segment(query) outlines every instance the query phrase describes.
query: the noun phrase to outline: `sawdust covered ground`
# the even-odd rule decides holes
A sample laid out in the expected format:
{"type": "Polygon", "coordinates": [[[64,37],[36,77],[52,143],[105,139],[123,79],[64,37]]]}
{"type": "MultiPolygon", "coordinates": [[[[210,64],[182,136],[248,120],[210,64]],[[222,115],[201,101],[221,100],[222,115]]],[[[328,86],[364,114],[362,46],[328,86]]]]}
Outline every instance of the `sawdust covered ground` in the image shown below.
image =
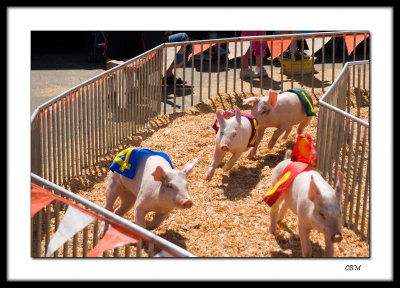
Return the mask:
{"type": "MultiPolygon", "coordinates": [[[[264,138],[254,159],[248,159],[246,151],[229,172],[222,172],[222,166],[230,155],[226,157],[210,182],[205,180],[205,175],[212,160],[215,140],[215,132],[211,127],[215,119],[215,109],[232,110],[234,104],[246,112],[250,112],[250,106],[242,106],[242,99],[250,97],[250,94],[222,94],[190,108],[186,112],[162,116],[151,122],[151,127],[143,131],[113,151],[100,163],[89,170],[85,176],[75,178],[69,183],[68,188],[100,206],[104,205],[108,168],[117,152],[128,147],[146,148],[166,152],[170,157],[175,167],[179,168],[196,157],[199,161],[192,173],[188,178],[190,194],[194,203],[192,208],[184,210],[175,209],[165,221],[153,232],[199,257],[301,257],[300,241],[297,232],[297,217],[289,210],[282,222],[278,227],[278,237],[269,234],[269,207],[260,197],[271,185],[270,179],[273,168],[283,159],[286,149],[292,149],[296,140],[295,128],[286,141],[279,141],[271,151],[267,147],[268,140],[275,129],[267,129],[264,138]]],[[[342,228],[343,241],[335,245],[335,257],[369,257],[369,245],[348,228],[342,228]]],[[[313,257],[324,257],[325,244],[323,234],[313,230],[310,234],[313,257]]],[[[316,137],[317,119],[314,118],[304,132],[316,137]]],[[[368,105],[362,108],[362,118],[368,119],[368,105]]],[[[124,216],[134,222],[133,209],[124,216]]],[[[313,95],[314,104],[323,95],[313,95]]],[[[146,219],[150,220],[153,214],[149,213],[146,219]]]]}

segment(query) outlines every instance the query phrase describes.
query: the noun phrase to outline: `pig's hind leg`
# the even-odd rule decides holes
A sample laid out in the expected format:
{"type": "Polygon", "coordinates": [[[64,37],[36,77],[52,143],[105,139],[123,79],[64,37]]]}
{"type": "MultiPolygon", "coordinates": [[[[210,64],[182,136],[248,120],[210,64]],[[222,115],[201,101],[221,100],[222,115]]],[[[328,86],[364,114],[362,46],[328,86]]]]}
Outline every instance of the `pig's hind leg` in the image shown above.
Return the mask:
{"type": "Polygon", "coordinates": [[[311,120],[311,118],[314,116],[309,116],[299,124],[297,131],[297,135],[299,135],[303,133],[304,128],[308,126],[311,120]]]}
{"type": "Polygon", "coordinates": [[[282,221],[289,207],[288,206],[284,200],[283,200],[279,208],[279,212],[277,220],[278,222],[282,221]]]}
{"type": "MultiPolygon", "coordinates": [[[[118,177],[118,175],[112,172],[109,172],[108,183],[106,190],[106,200],[104,208],[112,212],[113,210],[114,204],[118,196],[120,196],[121,191],[123,188],[121,183],[118,177]]],[[[100,225],[100,234],[102,238],[108,228],[108,224],[103,221],[100,225]]]]}
{"type": "Polygon", "coordinates": [[[114,213],[120,216],[122,216],[132,208],[136,200],[136,196],[132,193],[123,187],[122,186],[120,194],[121,202],[119,207],[115,209],[115,211],[114,213]]]}
{"type": "Polygon", "coordinates": [[[292,130],[292,126],[289,126],[286,130],[284,136],[283,134],[282,140],[286,140],[291,132],[292,130]]]}
{"type": "Polygon", "coordinates": [[[120,194],[121,193],[121,189],[123,189],[122,185],[119,179],[117,174],[110,172],[108,180],[108,184],[106,190],[106,202],[104,208],[110,211],[113,211],[113,207],[115,202],[117,198],[120,194]]]}
{"type": "Polygon", "coordinates": [[[279,197],[275,203],[271,206],[270,215],[270,233],[276,236],[277,225],[278,219],[278,213],[280,217],[281,204],[283,200],[282,197],[279,197]]]}
{"type": "Polygon", "coordinates": [[[288,127],[284,126],[279,126],[274,132],[268,144],[268,148],[271,149],[274,147],[276,142],[280,136],[284,131],[287,131],[288,127]]]}

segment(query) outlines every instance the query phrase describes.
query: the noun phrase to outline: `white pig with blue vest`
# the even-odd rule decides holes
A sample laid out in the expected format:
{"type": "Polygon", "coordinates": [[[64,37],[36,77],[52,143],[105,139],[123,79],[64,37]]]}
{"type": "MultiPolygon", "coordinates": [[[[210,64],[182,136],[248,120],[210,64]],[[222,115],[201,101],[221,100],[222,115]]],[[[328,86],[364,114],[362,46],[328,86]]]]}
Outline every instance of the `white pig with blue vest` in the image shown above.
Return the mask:
{"type": "Polygon", "coordinates": [[[251,158],[255,156],[259,145],[264,135],[265,129],[269,127],[274,127],[278,128],[274,132],[268,144],[268,148],[272,149],[280,136],[284,132],[283,140],[286,140],[290,133],[293,125],[299,124],[297,131],[297,135],[302,134],[304,129],[310,122],[313,116],[316,116],[311,97],[303,89],[296,88],[280,92],[269,89],[269,95],[262,97],[251,97],[243,100],[243,105],[251,104],[252,106],[251,114],[258,120],[258,128],[256,141],[254,147],[250,149],[248,156],[251,158]]]}
{"type": "MultiPolygon", "coordinates": [[[[113,211],[113,207],[117,197],[121,197],[121,203],[117,209],[113,212],[121,217],[133,207],[135,223],[140,226],[151,230],[158,227],[174,208],[187,209],[193,206],[193,202],[189,195],[187,177],[192,171],[198,159],[196,159],[186,164],[179,170],[174,168],[168,155],[164,153],[147,149],[138,149],[128,148],[118,154],[111,165],[106,192],[106,199],[105,208],[110,211],[113,211]],[[151,222],[145,222],[145,215],[152,210],[155,214],[151,222]]],[[[104,234],[104,223],[102,223],[101,233],[104,234]]]]}

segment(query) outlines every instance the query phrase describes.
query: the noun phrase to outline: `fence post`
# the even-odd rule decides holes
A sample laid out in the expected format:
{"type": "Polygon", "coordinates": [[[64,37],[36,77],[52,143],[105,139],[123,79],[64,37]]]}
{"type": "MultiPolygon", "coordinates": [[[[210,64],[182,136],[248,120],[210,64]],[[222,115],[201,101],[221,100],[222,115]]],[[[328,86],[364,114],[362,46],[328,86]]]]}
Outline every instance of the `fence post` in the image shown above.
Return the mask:
{"type": "Polygon", "coordinates": [[[41,154],[41,138],[40,115],[41,114],[37,113],[36,114],[31,122],[31,169],[32,173],[34,173],[38,175],[42,175],[41,163],[42,159],[41,154]]]}

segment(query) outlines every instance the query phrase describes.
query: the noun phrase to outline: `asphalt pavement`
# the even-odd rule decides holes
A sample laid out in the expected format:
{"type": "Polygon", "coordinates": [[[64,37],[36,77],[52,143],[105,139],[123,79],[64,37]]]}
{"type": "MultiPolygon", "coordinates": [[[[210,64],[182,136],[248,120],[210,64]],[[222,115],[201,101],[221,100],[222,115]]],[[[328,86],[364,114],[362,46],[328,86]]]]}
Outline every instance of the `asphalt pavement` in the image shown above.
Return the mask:
{"type": "MultiPolygon", "coordinates": [[[[269,88],[280,90],[283,82],[283,90],[292,88],[292,81],[289,75],[281,74],[280,62],[275,58],[271,69],[270,61],[264,60],[264,66],[269,75],[262,80],[258,79],[249,80],[240,78],[240,58],[236,62],[236,71],[233,60],[228,61],[228,66],[225,62],[225,56],[221,54],[221,65],[217,65],[217,59],[214,55],[210,65],[208,61],[204,61],[202,66],[197,58],[194,62],[193,77],[192,76],[192,61],[186,62],[186,69],[176,69],[176,76],[186,80],[187,85],[167,86],[167,98],[166,113],[174,112],[174,105],[177,112],[187,109],[190,105],[224,92],[231,93],[235,86],[236,91],[241,91],[243,84],[243,91],[252,91],[257,94],[261,92],[265,95],[269,88]],[[193,88],[193,102],[192,98],[192,86],[193,88]],[[210,80],[211,86],[207,85],[210,80]]],[[[60,49],[32,53],[31,62],[31,114],[40,105],[81,83],[101,73],[107,68],[104,57],[98,55],[96,61],[89,61],[88,56],[84,49],[76,50],[60,49]]],[[[312,74],[294,75],[293,87],[302,87],[311,90],[312,85],[316,87],[314,92],[320,92],[322,85],[326,89],[339,74],[343,66],[342,59],[336,59],[334,66],[330,60],[326,59],[323,65],[318,57],[313,68],[318,72],[312,74]],[[322,74],[322,65],[325,69],[322,74]]]]}
{"type": "Polygon", "coordinates": [[[31,75],[30,79],[31,99],[31,114],[40,105],[48,101],[69,89],[101,73],[105,70],[105,60],[101,58],[95,62],[89,61],[87,53],[85,51],[74,50],[70,51],[54,51],[38,52],[32,53],[31,62],[31,75]]]}

